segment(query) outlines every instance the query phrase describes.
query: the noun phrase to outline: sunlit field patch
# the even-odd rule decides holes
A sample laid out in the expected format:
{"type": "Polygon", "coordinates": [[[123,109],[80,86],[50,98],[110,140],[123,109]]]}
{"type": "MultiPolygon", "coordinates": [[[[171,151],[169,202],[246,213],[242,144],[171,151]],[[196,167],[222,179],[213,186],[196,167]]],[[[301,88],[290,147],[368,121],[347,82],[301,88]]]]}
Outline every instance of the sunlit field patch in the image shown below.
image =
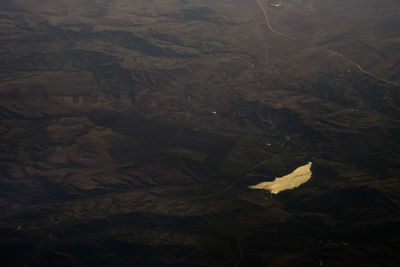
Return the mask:
{"type": "Polygon", "coordinates": [[[291,173],[282,177],[275,178],[275,180],[271,182],[263,182],[253,186],[248,187],[251,189],[262,189],[269,190],[272,194],[277,194],[282,191],[296,188],[310,180],[312,174],[311,170],[312,162],[309,162],[305,165],[299,167],[291,173]]]}

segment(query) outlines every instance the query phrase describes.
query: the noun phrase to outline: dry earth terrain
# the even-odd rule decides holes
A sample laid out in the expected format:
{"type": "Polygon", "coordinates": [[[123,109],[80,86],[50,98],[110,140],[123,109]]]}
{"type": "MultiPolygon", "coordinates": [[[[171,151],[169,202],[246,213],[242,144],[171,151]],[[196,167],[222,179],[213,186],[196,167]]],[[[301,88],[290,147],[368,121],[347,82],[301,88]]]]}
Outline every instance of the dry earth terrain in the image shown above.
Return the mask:
{"type": "Polygon", "coordinates": [[[395,0],[59,0],[0,0],[0,257],[2,266],[336,266],[396,266],[400,259],[400,20],[400,2],[395,0]],[[271,195],[264,191],[250,190],[248,186],[283,176],[310,161],[313,175],[310,181],[295,189],[271,195]]]}

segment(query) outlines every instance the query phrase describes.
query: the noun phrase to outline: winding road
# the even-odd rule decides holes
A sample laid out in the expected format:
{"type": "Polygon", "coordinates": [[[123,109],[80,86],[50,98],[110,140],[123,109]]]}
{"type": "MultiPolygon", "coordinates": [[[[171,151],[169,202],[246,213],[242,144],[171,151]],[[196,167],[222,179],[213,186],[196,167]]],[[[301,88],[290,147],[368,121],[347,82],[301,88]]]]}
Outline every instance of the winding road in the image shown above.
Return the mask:
{"type": "Polygon", "coordinates": [[[398,83],[394,82],[378,77],[372,73],[366,70],[358,64],[355,62],[349,59],[342,54],[338,52],[332,50],[328,50],[328,53],[334,56],[335,56],[339,57],[353,65],[361,72],[375,79],[383,82],[389,84],[398,85],[398,83]]]}
{"type": "MultiPolygon", "coordinates": [[[[342,54],[338,52],[332,50],[328,50],[328,54],[339,57],[346,61],[357,68],[359,71],[375,79],[385,83],[395,85],[399,85],[398,83],[394,82],[381,78],[366,70],[361,66],[355,62],[349,59],[342,54]]],[[[269,30],[277,35],[293,40],[297,40],[295,37],[282,33],[276,30],[271,26],[267,11],[266,10],[260,1],[261,0],[256,0],[257,3],[263,13],[269,30]]]]}
{"type": "Polygon", "coordinates": [[[264,7],[261,3],[260,0],[256,0],[259,6],[263,13],[266,20],[268,29],[272,32],[276,34],[289,39],[296,40],[296,38],[285,34],[278,31],[272,28],[271,24],[270,23],[268,15],[264,7]]]}

